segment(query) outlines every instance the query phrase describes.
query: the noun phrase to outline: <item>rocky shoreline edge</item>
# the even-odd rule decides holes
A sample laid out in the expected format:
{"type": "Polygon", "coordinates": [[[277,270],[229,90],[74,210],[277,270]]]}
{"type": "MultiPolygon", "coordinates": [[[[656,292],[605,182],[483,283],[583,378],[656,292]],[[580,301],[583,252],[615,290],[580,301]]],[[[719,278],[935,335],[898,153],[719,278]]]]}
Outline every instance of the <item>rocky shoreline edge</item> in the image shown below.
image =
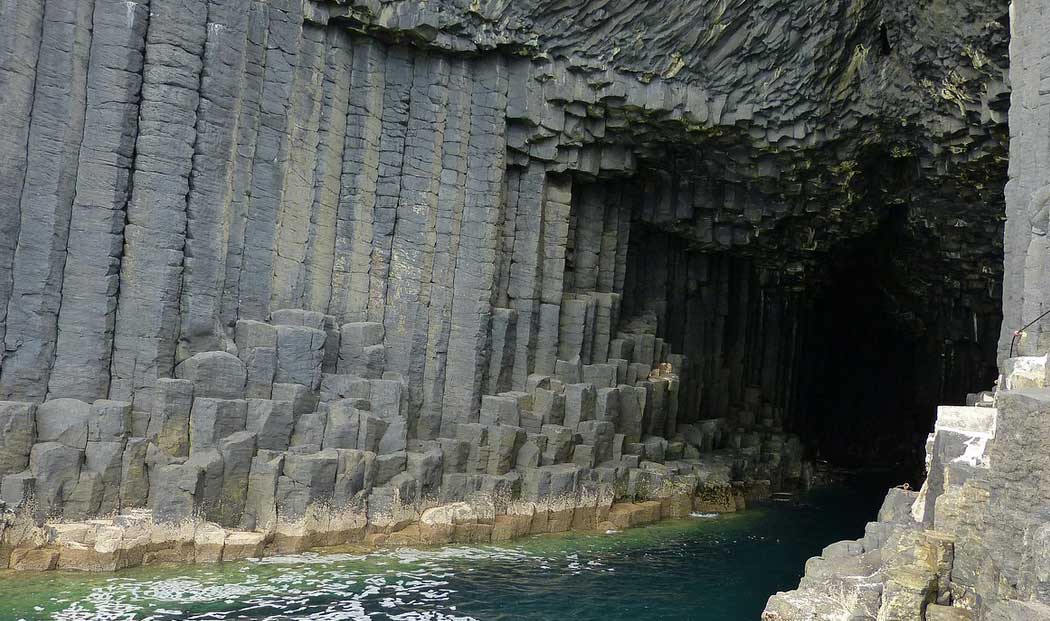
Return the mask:
{"type": "Polygon", "coordinates": [[[673,478],[650,500],[614,503],[611,493],[539,503],[518,500],[501,503],[499,498],[488,497],[431,506],[421,511],[415,506],[401,506],[376,514],[360,506],[336,510],[321,504],[312,506],[300,521],[279,523],[267,532],[228,529],[200,518],[176,523],[154,521],[150,509],[134,509],[109,518],[34,523],[31,511],[7,512],[0,517],[0,563],[16,571],[69,571],[108,572],[149,565],[230,562],[358,544],[373,547],[424,547],[451,544],[483,544],[504,542],[532,535],[560,533],[570,531],[613,531],[649,525],[663,520],[684,519],[695,513],[731,513],[747,509],[748,503],[772,498],[769,481],[733,482],[729,484],[700,485],[688,476],[673,478]]]}

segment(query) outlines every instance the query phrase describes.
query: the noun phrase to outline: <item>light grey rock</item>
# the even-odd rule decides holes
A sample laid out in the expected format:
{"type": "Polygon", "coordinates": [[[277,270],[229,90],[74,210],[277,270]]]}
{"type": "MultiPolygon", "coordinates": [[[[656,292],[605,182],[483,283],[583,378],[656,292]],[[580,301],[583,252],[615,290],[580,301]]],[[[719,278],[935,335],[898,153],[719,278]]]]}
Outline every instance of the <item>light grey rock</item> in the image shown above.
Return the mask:
{"type": "Polygon", "coordinates": [[[379,379],[386,368],[386,356],[383,344],[384,328],[381,323],[357,322],[343,325],[340,330],[340,349],[338,367],[338,373],[355,375],[369,379],[379,379]]]}
{"type": "Polygon", "coordinates": [[[362,500],[371,490],[375,483],[376,471],[376,454],[369,452],[350,449],[338,449],[338,467],[332,504],[335,509],[347,507],[362,500]]]}
{"type": "Polygon", "coordinates": [[[323,405],[316,411],[300,415],[296,419],[291,440],[291,447],[315,446],[319,451],[323,443],[328,421],[328,406],[323,405]]]}
{"type": "Polygon", "coordinates": [[[62,301],[62,286],[81,144],[85,127],[88,67],[91,46],[92,2],[43,6],[32,106],[33,111],[25,149],[25,165],[21,182],[7,191],[21,193],[17,209],[4,215],[20,220],[17,231],[21,243],[14,244],[9,280],[11,287],[6,312],[6,334],[0,378],[0,399],[40,401],[45,397],[56,345],[58,315],[62,301]]]}
{"type": "Polygon", "coordinates": [[[484,425],[499,425],[520,426],[521,416],[517,399],[509,396],[498,395],[484,395],[481,402],[480,423],[484,425]]]}
{"type": "Polygon", "coordinates": [[[345,399],[329,403],[327,421],[324,431],[322,445],[325,449],[357,449],[359,440],[362,413],[367,411],[364,407],[365,403],[355,399],[345,399]]]}
{"type": "Polygon", "coordinates": [[[574,431],[567,427],[555,425],[543,425],[542,432],[547,438],[546,448],[542,460],[544,466],[567,462],[572,459],[572,452],[574,431]]]}
{"type": "Polygon", "coordinates": [[[404,472],[407,466],[407,452],[397,452],[377,456],[375,463],[375,485],[385,485],[400,473],[404,472]]]}
{"type": "Polygon", "coordinates": [[[368,380],[355,375],[331,374],[323,374],[320,395],[320,402],[328,402],[343,399],[359,399],[366,400],[370,399],[371,386],[368,380]]]}
{"type": "Polygon", "coordinates": [[[90,510],[85,510],[81,515],[87,516],[96,515],[112,515],[121,507],[120,494],[125,446],[123,439],[119,441],[88,441],[85,453],[85,460],[83,472],[91,472],[98,475],[99,495],[97,504],[93,503],[90,510]]]}
{"type": "Polygon", "coordinates": [[[124,210],[128,198],[143,69],[143,56],[149,9],[145,3],[130,5],[101,2],[95,5],[91,18],[92,42],[105,41],[105,45],[93,45],[88,60],[84,125],[76,172],[76,189],[71,209],[62,286],[62,304],[59,310],[54,360],[48,387],[48,397],[72,397],[91,402],[108,394],[119,273],[115,268],[122,253],[124,210]]]}
{"type": "Polygon", "coordinates": [[[439,448],[421,453],[417,452],[407,452],[406,471],[419,485],[418,494],[419,499],[436,499],[439,494],[443,471],[443,453],[439,448]]]}
{"type": "Polygon", "coordinates": [[[503,475],[508,473],[514,468],[516,456],[524,443],[526,436],[524,431],[519,427],[499,425],[491,428],[489,432],[489,443],[491,447],[490,452],[487,473],[491,475],[503,475]]]}
{"type": "Polygon", "coordinates": [[[297,326],[310,328],[316,330],[324,330],[324,314],[319,312],[311,311],[300,309],[281,309],[270,312],[270,320],[274,326],[297,326]]]}
{"type": "Polygon", "coordinates": [[[0,499],[6,507],[16,510],[20,510],[35,499],[36,479],[29,470],[23,472],[4,476],[0,484],[0,499]]]}

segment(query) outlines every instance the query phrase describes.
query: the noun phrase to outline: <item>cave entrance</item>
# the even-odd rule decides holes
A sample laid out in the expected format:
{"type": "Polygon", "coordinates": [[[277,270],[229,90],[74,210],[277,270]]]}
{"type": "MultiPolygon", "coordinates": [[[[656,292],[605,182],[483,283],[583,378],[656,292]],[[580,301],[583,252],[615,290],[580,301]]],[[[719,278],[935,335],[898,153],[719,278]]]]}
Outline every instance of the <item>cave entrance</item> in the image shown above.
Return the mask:
{"type": "MultiPolygon", "coordinates": [[[[937,330],[915,315],[915,298],[908,290],[900,261],[903,209],[898,209],[875,231],[833,254],[828,263],[826,281],[815,296],[812,313],[812,344],[806,358],[809,379],[803,386],[796,430],[806,438],[818,457],[842,466],[859,467],[875,465],[889,467],[909,476],[922,462],[922,448],[944,389],[940,363],[933,369],[924,368],[922,355],[937,330]]],[[[966,399],[963,395],[943,395],[951,400],[966,399]]]]}
{"type": "MultiPolygon", "coordinates": [[[[996,346],[1001,318],[994,270],[980,267],[998,259],[991,244],[978,262],[960,254],[961,240],[932,234],[922,208],[903,201],[877,206],[861,231],[839,236],[835,244],[812,252],[801,246],[760,245],[747,233],[747,225],[700,217],[688,207],[705,202],[735,202],[746,217],[753,199],[686,185],[638,185],[623,192],[634,199],[619,326],[628,333],[637,326],[651,327],[682,358],[679,423],[722,421],[727,443],[766,447],[769,436],[796,434],[809,455],[843,467],[891,469],[897,479],[917,483],[922,476],[925,440],[940,404],[964,405],[970,392],[992,387],[996,376],[996,346]]],[[[973,235],[960,225],[951,234],[973,235]]]]}
{"type": "Polygon", "coordinates": [[[814,296],[811,314],[813,325],[806,363],[809,379],[802,386],[795,428],[824,460],[847,467],[886,467],[913,481],[922,480],[925,438],[932,428],[938,404],[965,405],[968,393],[983,387],[990,388],[996,376],[995,347],[999,319],[993,308],[978,312],[951,296],[930,295],[919,245],[936,242],[917,238],[909,230],[907,206],[892,206],[883,222],[872,232],[829,254],[824,281],[814,296]]]}

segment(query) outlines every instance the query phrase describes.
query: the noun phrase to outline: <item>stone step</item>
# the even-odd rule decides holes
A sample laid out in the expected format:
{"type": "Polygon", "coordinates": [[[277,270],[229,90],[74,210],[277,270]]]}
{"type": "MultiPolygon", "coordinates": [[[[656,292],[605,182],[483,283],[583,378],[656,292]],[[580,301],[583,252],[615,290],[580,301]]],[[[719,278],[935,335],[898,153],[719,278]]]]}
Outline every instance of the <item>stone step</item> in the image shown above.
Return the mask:
{"type": "Polygon", "coordinates": [[[1042,388],[1047,387],[1047,367],[1048,355],[1041,356],[1022,356],[1007,359],[1003,364],[1003,373],[1000,377],[998,385],[999,390],[1012,390],[1042,388]]]}

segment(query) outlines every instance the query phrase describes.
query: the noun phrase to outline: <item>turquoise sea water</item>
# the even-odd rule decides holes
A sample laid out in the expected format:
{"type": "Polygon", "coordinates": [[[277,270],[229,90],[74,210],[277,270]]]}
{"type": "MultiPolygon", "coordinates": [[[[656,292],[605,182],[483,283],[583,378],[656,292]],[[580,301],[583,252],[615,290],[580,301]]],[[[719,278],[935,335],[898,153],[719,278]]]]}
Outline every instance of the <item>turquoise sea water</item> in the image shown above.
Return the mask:
{"type": "Polygon", "coordinates": [[[114,621],[231,620],[314,620],[337,621],[363,619],[432,620],[470,619],[493,620],[528,619],[616,620],[665,619],[714,620],[757,619],[770,593],[795,587],[806,559],[834,540],[860,537],[865,522],[874,518],[881,492],[864,482],[812,492],[792,503],[771,503],[737,515],[705,516],[611,534],[571,534],[535,537],[495,546],[400,550],[364,554],[300,555],[229,564],[135,569],[110,575],[0,573],[0,620],[114,621]]]}

